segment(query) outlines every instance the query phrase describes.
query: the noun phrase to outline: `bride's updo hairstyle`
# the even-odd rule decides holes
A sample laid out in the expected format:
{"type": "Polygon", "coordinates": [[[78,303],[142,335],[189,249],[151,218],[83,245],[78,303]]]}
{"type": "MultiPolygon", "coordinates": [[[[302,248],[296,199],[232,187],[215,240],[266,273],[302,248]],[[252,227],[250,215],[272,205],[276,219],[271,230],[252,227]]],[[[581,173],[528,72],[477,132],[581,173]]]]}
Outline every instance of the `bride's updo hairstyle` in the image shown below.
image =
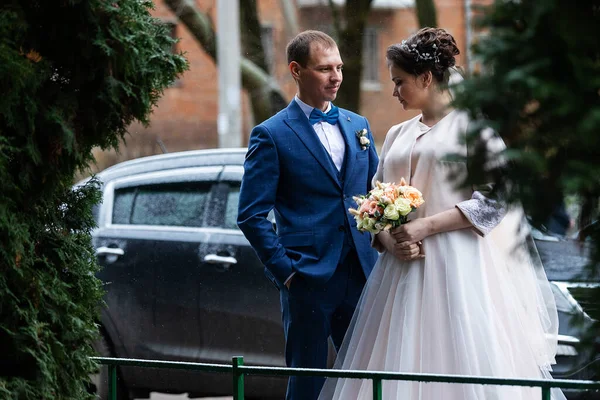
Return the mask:
{"type": "Polygon", "coordinates": [[[392,64],[406,72],[413,75],[418,76],[425,72],[430,71],[438,83],[447,84],[450,74],[449,69],[455,66],[455,58],[460,52],[452,35],[440,28],[423,28],[400,43],[389,46],[386,54],[388,66],[392,64]]]}

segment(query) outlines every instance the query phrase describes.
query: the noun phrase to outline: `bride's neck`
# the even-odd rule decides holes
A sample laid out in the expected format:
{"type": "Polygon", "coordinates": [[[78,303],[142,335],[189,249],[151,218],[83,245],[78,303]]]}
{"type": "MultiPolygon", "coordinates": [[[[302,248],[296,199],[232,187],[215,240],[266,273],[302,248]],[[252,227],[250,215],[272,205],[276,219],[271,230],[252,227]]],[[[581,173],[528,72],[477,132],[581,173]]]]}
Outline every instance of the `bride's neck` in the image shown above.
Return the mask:
{"type": "Polygon", "coordinates": [[[430,127],[434,125],[438,122],[453,110],[451,103],[452,101],[452,97],[448,90],[444,90],[443,92],[437,93],[429,99],[427,107],[422,109],[422,115],[421,122],[426,125],[430,127]]]}

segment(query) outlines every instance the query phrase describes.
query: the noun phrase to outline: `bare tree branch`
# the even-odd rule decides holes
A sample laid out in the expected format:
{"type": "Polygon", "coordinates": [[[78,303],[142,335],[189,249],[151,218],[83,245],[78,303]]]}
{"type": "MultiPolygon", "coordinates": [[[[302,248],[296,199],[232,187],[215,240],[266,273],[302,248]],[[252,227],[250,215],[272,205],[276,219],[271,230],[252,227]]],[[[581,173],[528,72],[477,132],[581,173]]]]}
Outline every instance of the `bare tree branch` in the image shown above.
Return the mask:
{"type": "Polygon", "coordinates": [[[189,0],[164,0],[167,5],[181,22],[186,26],[204,49],[216,63],[217,58],[216,53],[216,37],[213,23],[208,15],[197,10],[193,2],[189,0]]]}
{"type": "MultiPolygon", "coordinates": [[[[372,0],[346,0],[344,15],[344,19],[338,14],[331,14],[335,21],[334,24],[338,26],[340,30],[338,38],[338,46],[344,62],[344,82],[341,86],[337,96],[336,104],[348,109],[358,111],[360,107],[361,83],[363,67],[363,61],[362,57],[364,32],[366,27],[370,11],[372,0]]],[[[330,0],[330,7],[333,2],[330,0]]]]}
{"type": "Polygon", "coordinates": [[[256,4],[256,0],[239,0],[240,20],[240,27],[244,29],[241,35],[242,54],[245,54],[248,59],[265,71],[269,71],[267,64],[261,36],[261,26],[258,17],[256,4]]]}
{"type": "MultiPolygon", "coordinates": [[[[251,97],[254,120],[258,123],[267,119],[280,109],[282,104],[288,104],[284,94],[273,78],[264,70],[243,56],[241,62],[242,85],[248,92],[251,97]]],[[[201,46],[213,60],[217,63],[216,48],[216,37],[212,21],[207,15],[196,8],[194,2],[189,0],[165,0],[166,4],[189,30],[201,46]]]]}

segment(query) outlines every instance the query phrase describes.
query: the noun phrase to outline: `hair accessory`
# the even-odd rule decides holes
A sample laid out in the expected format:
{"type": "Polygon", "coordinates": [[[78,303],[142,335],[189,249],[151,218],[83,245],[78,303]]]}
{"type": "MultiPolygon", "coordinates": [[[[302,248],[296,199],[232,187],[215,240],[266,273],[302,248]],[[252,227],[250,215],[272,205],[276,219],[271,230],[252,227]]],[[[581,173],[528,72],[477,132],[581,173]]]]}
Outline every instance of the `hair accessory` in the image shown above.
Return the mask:
{"type": "Polygon", "coordinates": [[[403,40],[400,47],[405,51],[414,54],[415,59],[417,62],[422,61],[429,61],[433,60],[435,63],[439,63],[439,55],[440,53],[435,42],[432,46],[432,50],[428,51],[430,52],[419,51],[417,44],[408,45],[406,41],[407,40],[403,40]]]}

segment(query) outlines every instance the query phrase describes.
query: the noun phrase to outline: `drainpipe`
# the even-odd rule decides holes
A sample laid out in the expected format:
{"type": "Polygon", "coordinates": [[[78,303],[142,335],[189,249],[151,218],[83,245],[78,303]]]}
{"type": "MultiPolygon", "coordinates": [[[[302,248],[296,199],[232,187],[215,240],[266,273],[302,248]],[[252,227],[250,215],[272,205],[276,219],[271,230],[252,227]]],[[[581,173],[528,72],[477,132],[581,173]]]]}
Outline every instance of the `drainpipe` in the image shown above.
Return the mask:
{"type": "Polygon", "coordinates": [[[219,147],[241,147],[241,49],[239,23],[239,1],[223,0],[217,0],[217,41],[218,87],[218,115],[217,119],[218,141],[219,147]]]}

